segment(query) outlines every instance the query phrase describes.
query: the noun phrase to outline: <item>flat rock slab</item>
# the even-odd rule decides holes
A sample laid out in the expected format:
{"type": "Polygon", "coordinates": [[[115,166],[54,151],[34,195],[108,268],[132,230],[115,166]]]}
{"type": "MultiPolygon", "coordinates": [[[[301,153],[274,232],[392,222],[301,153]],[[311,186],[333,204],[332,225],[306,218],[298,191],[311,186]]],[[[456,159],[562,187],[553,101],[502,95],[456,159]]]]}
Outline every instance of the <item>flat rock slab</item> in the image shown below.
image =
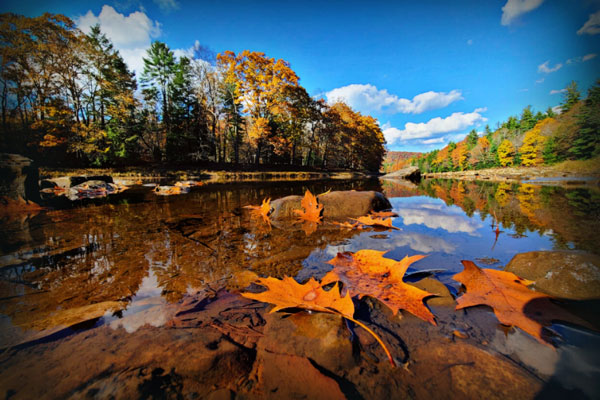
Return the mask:
{"type": "Polygon", "coordinates": [[[420,179],[421,174],[419,168],[415,166],[409,166],[385,175],[384,174],[383,178],[390,179],[420,179]]]}
{"type": "MultiPolygon", "coordinates": [[[[365,215],[372,211],[378,211],[390,209],[391,205],[389,201],[382,193],[374,191],[336,191],[317,196],[318,202],[323,205],[323,216],[327,218],[338,218],[357,217],[365,215]]],[[[273,208],[271,216],[275,220],[279,219],[296,218],[297,216],[294,210],[302,210],[301,201],[303,197],[294,195],[275,200],[270,203],[273,208]]]]}
{"type": "Polygon", "coordinates": [[[574,251],[534,251],[516,255],[507,266],[506,270],[526,279],[535,281],[533,287],[540,291],[550,295],[562,298],[578,300],[595,299],[600,298],[600,256],[594,254],[574,251]]]}

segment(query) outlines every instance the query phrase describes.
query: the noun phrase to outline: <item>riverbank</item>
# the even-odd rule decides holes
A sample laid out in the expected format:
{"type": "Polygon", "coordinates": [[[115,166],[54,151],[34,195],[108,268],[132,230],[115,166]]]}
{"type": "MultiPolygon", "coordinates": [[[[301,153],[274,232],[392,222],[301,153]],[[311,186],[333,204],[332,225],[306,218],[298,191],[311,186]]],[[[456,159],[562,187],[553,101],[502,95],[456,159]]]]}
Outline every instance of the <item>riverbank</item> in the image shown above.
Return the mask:
{"type": "Polygon", "coordinates": [[[201,180],[209,183],[243,181],[286,180],[346,179],[366,178],[371,175],[362,172],[352,171],[326,171],[294,170],[290,171],[248,170],[216,170],[185,168],[128,167],[119,169],[107,168],[63,169],[40,168],[40,179],[76,176],[110,176],[122,181],[153,180],[166,178],[176,180],[201,180]]]}
{"type": "Polygon", "coordinates": [[[482,180],[521,183],[529,183],[559,185],[573,185],[596,186],[600,184],[600,157],[595,159],[583,161],[567,161],[551,166],[513,167],[495,168],[476,170],[433,173],[426,173],[422,175],[425,178],[434,178],[468,180],[482,180]]]}

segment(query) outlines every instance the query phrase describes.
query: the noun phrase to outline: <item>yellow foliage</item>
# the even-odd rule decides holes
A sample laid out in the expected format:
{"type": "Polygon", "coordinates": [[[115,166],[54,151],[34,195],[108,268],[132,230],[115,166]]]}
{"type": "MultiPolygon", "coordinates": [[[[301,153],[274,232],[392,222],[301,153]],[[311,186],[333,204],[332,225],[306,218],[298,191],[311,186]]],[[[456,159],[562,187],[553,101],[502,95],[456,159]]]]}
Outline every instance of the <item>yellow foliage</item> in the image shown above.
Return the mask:
{"type": "Polygon", "coordinates": [[[523,144],[519,150],[522,155],[522,165],[526,166],[537,165],[543,162],[542,152],[546,138],[541,135],[541,130],[551,122],[546,123],[545,121],[551,119],[551,117],[540,122],[532,129],[525,134],[523,144]]]}
{"type": "Polygon", "coordinates": [[[502,166],[507,166],[512,164],[514,159],[514,154],[515,152],[513,144],[507,139],[505,139],[498,148],[498,155],[499,161],[502,166]]]}

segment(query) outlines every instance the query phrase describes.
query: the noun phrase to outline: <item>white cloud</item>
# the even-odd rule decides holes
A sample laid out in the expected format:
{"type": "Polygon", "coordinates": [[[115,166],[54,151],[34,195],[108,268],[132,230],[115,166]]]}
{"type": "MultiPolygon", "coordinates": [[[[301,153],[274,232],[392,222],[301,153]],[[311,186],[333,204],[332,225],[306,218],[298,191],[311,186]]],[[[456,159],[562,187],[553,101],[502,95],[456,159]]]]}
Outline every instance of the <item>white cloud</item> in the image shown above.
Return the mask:
{"type": "Polygon", "coordinates": [[[412,207],[406,205],[401,208],[394,208],[400,217],[402,217],[404,225],[413,225],[411,224],[423,225],[432,229],[442,229],[450,233],[454,233],[461,232],[466,233],[472,236],[479,236],[477,230],[482,227],[481,223],[466,217],[462,211],[458,208],[448,207],[437,204],[429,204],[412,207]]]}
{"type": "Polygon", "coordinates": [[[566,92],[567,90],[563,88],[564,89],[556,90],[552,90],[550,91],[550,95],[552,95],[566,92]]]}
{"type": "Polygon", "coordinates": [[[556,64],[552,67],[549,66],[549,61],[545,61],[545,62],[539,65],[538,68],[538,72],[541,73],[551,73],[557,71],[562,68],[563,64],[561,63],[556,64]]]}
{"type": "Polygon", "coordinates": [[[535,81],[537,84],[540,84],[544,82],[545,78],[543,77],[535,81]]]}
{"type": "Polygon", "coordinates": [[[399,97],[390,93],[384,89],[379,90],[375,86],[368,84],[351,84],[346,86],[334,89],[325,93],[329,103],[341,100],[357,110],[364,112],[374,112],[407,113],[418,114],[426,111],[445,107],[455,101],[463,99],[460,91],[454,90],[447,93],[430,91],[416,95],[412,100],[399,97]]]}
{"type": "Polygon", "coordinates": [[[588,34],[593,35],[600,33],[600,11],[590,15],[589,18],[581,28],[577,32],[578,35],[588,34]]]}
{"type": "Polygon", "coordinates": [[[167,12],[174,10],[179,9],[180,5],[179,4],[176,0],[154,0],[154,3],[158,5],[161,10],[167,12]]]}
{"type": "Polygon", "coordinates": [[[511,24],[514,19],[523,14],[531,11],[537,8],[542,4],[544,0],[508,0],[502,8],[501,26],[502,25],[506,26],[511,24]]]}
{"type": "Polygon", "coordinates": [[[414,123],[410,122],[406,123],[403,130],[398,129],[387,124],[382,127],[384,135],[388,144],[392,144],[397,141],[404,141],[414,139],[419,139],[428,138],[438,134],[441,134],[464,130],[470,127],[482,123],[488,120],[480,114],[487,110],[484,108],[479,108],[470,113],[456,112],[445,118],[437,117],[430,120],[424,123],[414,123]]]}
{"type": "Polygon", "coordinates": [[[566,61],[567,64],[571,64],[589,61],[590,60],[598,56],[597,55],[596,53],[591,53],[583,56],[571,58],[566,61]]]}
{"type": "Polygon", "coordinates": [[[562,112],[562,106],[559,105],[557,106],[552,107],[552,111],[556,114],[561,114],[562,112]]]}
{"type": "Polygon", "coordinates": [[[446,139],[445,137],[440,137],[438,138],[422,140],[420,143],[426,145],[437,144],[444,143],[446,139]]]}
{"type": "Polygon", "coordinates": [[[139,75],[143,69],[143,63],[142,59],[153,38],[160,36],[161,32],[160,24],[156,21],[152,21],[143,11],[137,11],[127,15],[119,13],[112,7],[105,4],[97,17],[90,9],[85,15],[74,18],[79,29],[89,34],[91,26],[99,24],[102,32],[112,41],[114,45],[120,52],[127,65],[139,75]]]}

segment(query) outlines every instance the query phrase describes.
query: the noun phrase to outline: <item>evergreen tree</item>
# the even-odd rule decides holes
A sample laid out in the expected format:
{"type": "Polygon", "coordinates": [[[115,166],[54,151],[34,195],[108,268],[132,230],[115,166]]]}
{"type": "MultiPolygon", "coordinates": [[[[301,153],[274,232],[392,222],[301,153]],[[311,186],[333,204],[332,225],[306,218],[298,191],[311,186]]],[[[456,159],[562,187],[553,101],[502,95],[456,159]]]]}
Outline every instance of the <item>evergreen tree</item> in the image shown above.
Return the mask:
{"type": "Polygon", "coordinates": [[[566,87],[566,91],[563,96],[563,102],[561,105],[562,111],[565,112],[569,111],[580,99],[580,93],[578,89],[577,84],[574,80],[566,87]]]}
{"type": "Polygon", "coordinates": [[[585,99],[584,104],[578,117],[580,128],[578,133],[571,147],[570,151],[576,158],[583,159],[587,159],[600,154],[600,80],[598,80],[595,85],[589,89],[587,98],[585,99]]]}

